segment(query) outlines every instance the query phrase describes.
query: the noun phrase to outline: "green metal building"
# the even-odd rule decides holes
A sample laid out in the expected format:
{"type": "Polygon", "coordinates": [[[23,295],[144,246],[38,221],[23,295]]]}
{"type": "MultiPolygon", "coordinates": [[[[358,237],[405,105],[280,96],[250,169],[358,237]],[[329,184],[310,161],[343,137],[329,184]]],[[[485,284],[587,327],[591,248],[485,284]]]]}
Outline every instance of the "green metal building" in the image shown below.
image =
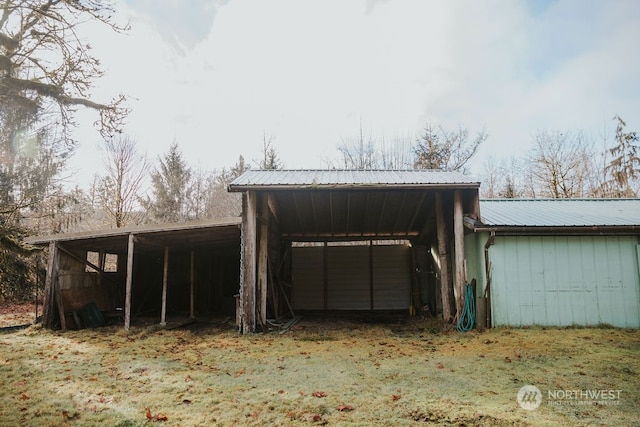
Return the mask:
{"type": "Polygon", "coordinates": [[[640,199],[515,200],[480,200],[480,221],[466,216],[465,256],[467,265],[467,278],[477,278],[477,295],[480,303],[487,301],[487,319],[491,326],[512,325],[538,325],[561,326],[604,324],[628,328],[640,328],[640,199]]]}

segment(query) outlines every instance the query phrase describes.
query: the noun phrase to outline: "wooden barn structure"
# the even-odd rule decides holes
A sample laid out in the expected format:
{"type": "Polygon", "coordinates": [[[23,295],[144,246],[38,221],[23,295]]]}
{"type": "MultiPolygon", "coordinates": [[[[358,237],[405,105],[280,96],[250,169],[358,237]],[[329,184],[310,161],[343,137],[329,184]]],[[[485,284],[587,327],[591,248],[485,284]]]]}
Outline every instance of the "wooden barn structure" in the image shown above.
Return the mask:
{"type": "MultiPolygon", "coordinates": [[[[268,319],[296,310],[408,310],[412,312],[424,309],[454,314],[454,295],[441,296],[439,283],[455,283],[455,296],[462,295],[465,282],[464,263],[464,217],[479,219],[478,182],[460,173],[431,170],[250,170],[233,181],[228,190],[243,193],[240,287],[240,332],[250,333],[266,325],[268,319]]],[[[456,304],[461,308],[462,298],[457,298],[456,304]]]]}
{"type": "Polygon", "coordinates": [[[251,170],[234,180],[227,190],[242,193],[242,217],[194,223],[157,225],[30,238],[26,242],[49,247],[43,325],[77,323],[76,314],[91,303],[104,313],[122,317],[126,329],[137,314],[150,313],[166,324],[168,314],[195,316],[220,315],[235,317],[242,334],[267,328],[270,319],[294,318],[307,312],[331,313],[341,311],[364,313],[401,310],[410,314],[426,311],[452,319],[462,310],[465,283],[477,279],[478,326],[521,325],[567,326],[608,324],[621,327],[640,328],[640,199],[536,200],[479,200],[479,182],[459,173],[428,170],[251,170]]]}
{"type": "Polygon", "coordinates": [[[240,218],[229,218],[202,222],[137,226],[99,231],[62,234],[25,239],[27,243],[48,247],[49,256],[46,276],[43,315],[43,324],[46,328],[58,325],[63,329],[71,325],[89,321],[82,314],[93,317],[92,311],[123,318],[125,330],[129,328],[133,317],[138,315],[157,316],[162,324],[166,324],[168,314],[174,313],[189,317],[213,315],[235,316],[240,264],[240,218]]]}

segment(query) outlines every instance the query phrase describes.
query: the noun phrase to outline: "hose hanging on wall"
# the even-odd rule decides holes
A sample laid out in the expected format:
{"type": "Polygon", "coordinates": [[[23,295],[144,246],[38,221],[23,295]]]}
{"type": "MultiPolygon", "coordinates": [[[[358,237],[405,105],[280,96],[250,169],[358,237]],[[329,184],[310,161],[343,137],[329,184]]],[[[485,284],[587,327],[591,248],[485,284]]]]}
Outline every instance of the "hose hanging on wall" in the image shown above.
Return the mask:
{"type": "Polygon", "coordinates": [[[470,284],[466,284],[465,289],[465,299],[463,308],[458,320],[457,325],[457,331],[462,332],[470,331],[473,327],[475,323],[476,311],[473,286],[470,284]]]}

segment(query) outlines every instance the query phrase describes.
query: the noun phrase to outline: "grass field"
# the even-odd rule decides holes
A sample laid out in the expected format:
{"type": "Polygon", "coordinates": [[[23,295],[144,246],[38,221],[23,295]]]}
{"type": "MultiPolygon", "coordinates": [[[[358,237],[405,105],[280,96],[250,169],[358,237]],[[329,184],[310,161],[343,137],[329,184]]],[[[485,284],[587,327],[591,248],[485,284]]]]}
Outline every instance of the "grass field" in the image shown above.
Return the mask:
{"type": "Polygon", "coordinates": [[[640,425],[640,331],[609,328],[525,329],[493,329],[482,332],[444,332],[438,322],[415,319],[374,323],[304,319],[289,332],[241,336],[228,324],[198,324],[187,330],[161,330],[155,326],[132,328],[128,333],[117,326],[61,333],[34,327],[0,335],[0,425],[29,426],[113,425],[117,426],[167,425],[172,426],[247,425],[464,425],[502,426],[543,425],[640,425]],[[519,389],[530,383],[541,389],[543,401],[536,410],[521,409],[516,398],[519,389]],[[617,392],[576,398],[567,391],[592,392],[600,390],[617,392]],[[549,391],[556,391],[555,399],[549,399],[549,391]]]}

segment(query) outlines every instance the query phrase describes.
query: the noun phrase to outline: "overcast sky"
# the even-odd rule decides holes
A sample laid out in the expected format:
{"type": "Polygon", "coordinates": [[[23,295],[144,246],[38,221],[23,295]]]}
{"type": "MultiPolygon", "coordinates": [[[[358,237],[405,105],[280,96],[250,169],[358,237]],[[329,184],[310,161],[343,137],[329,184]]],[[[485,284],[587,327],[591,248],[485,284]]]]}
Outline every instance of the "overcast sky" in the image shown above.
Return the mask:
{"type": "MultiPolygon", "coordinates": [[[[275,147],[287,168],[321,168],[337,156],[336,148],[341,140],[357,137],[361,123],[365,134],[377,139],[400,135],[416,140],[428,121],[452,128],[462,125],[474,133],[484,127],[490,134],[471,170],[478,174],[486,157],[502,158],[527,151],[537,130],[581,131],[601,144],[604,137],[612,138],[615,127],[612,117],[617,114],[627,121],[629,130],[640,130],[640,1],[536,0],[473,1],[377,0],[117,0],[118,22],[130,21],[133,29],[126,35],[95,29],[87,35],[108,72],[95,89],[101,101],[121,92],[130,96],[131,112],[126,131],[153,160],[166,152],[172,142],[177,140],[185,158],[191,165],[211,170],[233,165],[241,154],[250,162],[260,158],[263,135],[274,137],[275,147]]],[[[78,180],[87,180],[100,165],[94,159],[100,136],[85,127],[78,130],[81,144],[71,166],[79,169],[78,180]]],[[[79,119],[90,124],[95,118],[84,112],[79,119]]]]}

